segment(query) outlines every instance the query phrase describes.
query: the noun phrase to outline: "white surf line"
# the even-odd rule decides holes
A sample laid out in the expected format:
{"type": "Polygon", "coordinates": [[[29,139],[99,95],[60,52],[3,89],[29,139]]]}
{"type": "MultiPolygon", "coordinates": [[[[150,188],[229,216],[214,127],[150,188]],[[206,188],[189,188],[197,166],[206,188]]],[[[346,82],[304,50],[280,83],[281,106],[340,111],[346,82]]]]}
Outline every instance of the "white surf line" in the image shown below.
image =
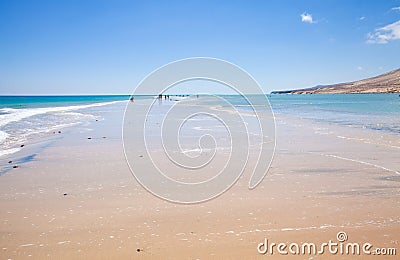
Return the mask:
{"type": "MultiPolygon", "coordinates": [[[[270,229],[258,229],[246,231],[241,231],[236,233],[233,231],[228,231],[224,233],[226,234],[234,234],[237,236],[243,235],[244,234],[260,232],[283,232],[296,231],[319,230],[330,229],[341,228],[341,229],[345,228],[349,229],[356,228],[364,228],[368,226],[381,227],[388,226],[388,224],[399,223],[400,223],[400,219],[394,219],[390,218],[387,222],[384,219],[383,221],[365,220],[360,222],[354,223],[353,224],[349,223],[345,225],[338,225],[324,224],[319,226],[299,227],[290,227],[270,229]]],[[[214,233],[209,233],[212,234],[214,233]]]]}
{"type": "Polygon", "coordinates": [[[57,242],[58,245],[67,244],[65,243],[69,243],[72,241],[67,240],[69,241],[63,241],[57,242]]]}
{"type": "Polygon", "coordinates": [[[386,168],[386,167],[371,163],[359,160],[343,157],[335,155],[329,154],[319,153],[313,152],[309,152],[307,153],[315,154],[323,156],[330,157],[343,160],[354,162],[370,166],[377,168],[382,169],[386,171],[392,172],[396,174],[400,175],[400,172],[392,169],[386,168]]]}
{"type": "Polygon", "coordinates": [[[20,247],[25,247],[34,246],[34,244],[22,244],[24,245],[20,245],[20,247]]]}
{"type": "Polygon", "coordinates": [[[331,225],[327,224],[329,225],[314,226],[306,227],[295,227],[291,228],[289,227],[277,229],[258,229],[247,231],[242,231],[237,233],[236,236],[248,233],[261,232],[279,232],[294,231],[313,230],[317,230],[315,229],[321,230],[319,229],[338,228],[343,228],[346,226],[337,226],[331,225]]]}
{"type": "Polygon", "coordinates": [[[366,144],[378,145],[392,148],[399,149],[400,149],[400,146],[391,145],[387,144],[379,143],[375,143],[371,141],[366,140],[368,139],[357,138],[342,136],[338,135],[337,137],[341,139],[350,140],[352,140],[362,142],[366,144]]]}
{"type": "Polygon", "coordinates": [[[289,227],[276,229],[258,229],[246,231],[241,231],[236,233],[233,231],[224,232],[227,234],[234,234],[238,236],[250,233],[263,232],[282,232],[295,231],[314,230],[319,230],[337,228],[358,228],[362,226],[356,226],[358,225],[348,226],[343,225],[339,226],[336,226],[328,224],[326,225],[317,226],[303,227],[292,227],[294,228],[289,227]]]}

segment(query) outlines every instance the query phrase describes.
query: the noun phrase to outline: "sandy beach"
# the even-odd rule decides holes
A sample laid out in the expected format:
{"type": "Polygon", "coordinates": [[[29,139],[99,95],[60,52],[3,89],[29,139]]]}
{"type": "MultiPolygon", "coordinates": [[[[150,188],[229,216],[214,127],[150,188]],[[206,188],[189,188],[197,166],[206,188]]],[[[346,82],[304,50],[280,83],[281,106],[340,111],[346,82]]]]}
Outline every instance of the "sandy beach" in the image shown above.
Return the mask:
{"type": "Polygon", "coordinates": [[[299,259],[400,259],[400,0],[372,1],[358,0],[344,1],[69,1],[2,0],[0,7],[0,260],[39,259],[168,259],[269,259],[293,257],[299,259]]]}
{"type": "MultiPolygon", "coordinates": [[[[132,176],[125,159],[122,146],[121,127],[125,105],[120,103],[107,106],[100,114],[102,120],[92,120],[89,124],[63,129],[61,133],[40,139],[35,145],[41,147],[32,160],[19,164],[17,169],[12,168],[0,177],[0,259],[7,259],[245,259],[262,259],[271,256],[269,252],[263,256],[257,250],[258,244],[267,239],[273,243],[312,242],[318,245],[332,240],[337,242],[336,236],[339,231],[346,232],[349,242],[370,243],[376,247],[399,248],[400,218],[399,182],[400,171],[398,160],[400,145],[398,135],[313,121],[277,114],[277,144],[275,156],[270,170],[261,184],[254,191],[247,188],[250,173],[246,172],[236,185],[219,197],[205,203],[190,205],[176,204],[159,199],[145,190],[132,176]]],[[[322,255],[299,255],[300,258],[322,259],[347,256],[326,253],[322,255]]],[[[16,160],[15,154],[2,160],[16,160]]],[[[28,142],[24,150],[30,154],[28,142]]],[[[272,256],[283,256],[275,251],[272,256]]],[[[368,257],[362,254],[358,258],[368,257]]]]}

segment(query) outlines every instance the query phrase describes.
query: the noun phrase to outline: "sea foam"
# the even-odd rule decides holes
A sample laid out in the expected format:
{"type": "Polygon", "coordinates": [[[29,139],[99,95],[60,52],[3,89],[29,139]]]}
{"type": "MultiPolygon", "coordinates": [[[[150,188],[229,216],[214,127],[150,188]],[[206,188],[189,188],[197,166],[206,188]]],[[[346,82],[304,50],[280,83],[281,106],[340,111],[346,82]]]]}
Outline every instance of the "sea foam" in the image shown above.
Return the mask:
{"type": "Polygon", "coordinates": [[[12,108],[4,108],[0,109],[0,156],[8,155],[19,151],[20,150],[17,146],[29,139],[58,129],[73,126],[88,120],[86,118],[93,118],[93,115],[85,111],[84,113],[76,112],[76,110],[84,109],[109,105],[127,101],[113,101],[109,102],[104,102],[81,105],[61,106],[49,107],[16,109],[12,108]]]}

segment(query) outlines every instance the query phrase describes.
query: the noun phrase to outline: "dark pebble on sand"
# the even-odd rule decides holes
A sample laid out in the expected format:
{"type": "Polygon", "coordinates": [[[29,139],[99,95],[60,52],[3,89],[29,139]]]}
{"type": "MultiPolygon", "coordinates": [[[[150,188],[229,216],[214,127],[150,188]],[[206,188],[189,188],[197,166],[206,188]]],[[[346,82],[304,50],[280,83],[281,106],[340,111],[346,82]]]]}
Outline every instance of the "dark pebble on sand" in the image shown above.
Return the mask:
{"type": "Polygon", "coordinates": [[[26,145],[23,144],[21,145],[20,146],[20,147],[24,147],[26,145]]]}
{"type": "Polygon", "coordinates": [[[138,156],[142,158],[143,156],[144,155],[140,155],[138,156]]]}
{"type": "Polygon", "coordinates": [[[90,139],[89,140],[93,138],[89,137],[86,139],[90,139]]]}
{"type": "Polygon", "coordinates": [[[12,160],[11,160],[7,162],[10,163],[8,164],[12,163],[12,160]]]}
{"type": "Polygon", "coordinates": [[[97,122],[99,120],[96,119],[95,121],[97,122]]]}
{"type": "Polygon", "coordinates": [[[141,252],[141,249],[139,248],[135,251],[140,252],[141,252]]]}
{"type": "Polygon", "coordinates": [[[65,193],[62,195],[66,196],[69,194],[65,193]]]}
{"type": "Polygon", "coordinates": [[[61,131],[58,131],[58,133],[61,133],[61,131]]]}
{"type": "Polygon", "coordinates": [[[19,167],[16,165],[13,166],[14,170],[15,169],[19,167]]]}
{"type": "Polygon", "coordinates": [[[105,139],[106,137],[105,136],[101,137],[105,139]]]}

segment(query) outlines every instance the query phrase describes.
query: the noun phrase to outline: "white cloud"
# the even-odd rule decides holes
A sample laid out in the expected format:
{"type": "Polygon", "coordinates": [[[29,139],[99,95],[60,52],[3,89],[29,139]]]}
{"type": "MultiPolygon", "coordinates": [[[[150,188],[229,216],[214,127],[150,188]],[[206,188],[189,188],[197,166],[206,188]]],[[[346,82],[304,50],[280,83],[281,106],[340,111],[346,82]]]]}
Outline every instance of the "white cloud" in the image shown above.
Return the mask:
{"type": "Polygon", "coordinates": [[[316,22],[312,20],[314,19],[313,18],[312,15],[307,13],[303,13],[302,15],[301,13],[301,21],[306,23],[310,23],[311,24],[316,22]]]}
{"type": "Polygon", "coordinates": [[[362,16],[358,19],[361,21],[366,19],[366,17],[364,16],[362,16]]]}
{"type": "Polygon", "coordinates": [[[367,38],[368,36],[367,43],[374,44],[385,44],[393,40],[399,40],[400,38],[400,20],[398,21],[380,28],[375,29],[375,33],[368,33],[367,38]]]}
{"type": "Polygon", "coordinates": [[[359,66],[358,65],[357,70],[363,70],[363,67],[359,66]]]}
{"type": "Polygon", "coordinates": [[[399,7],[394,7],[390,9],[393,11],[400,11],[400,5],[399,7]]]}

